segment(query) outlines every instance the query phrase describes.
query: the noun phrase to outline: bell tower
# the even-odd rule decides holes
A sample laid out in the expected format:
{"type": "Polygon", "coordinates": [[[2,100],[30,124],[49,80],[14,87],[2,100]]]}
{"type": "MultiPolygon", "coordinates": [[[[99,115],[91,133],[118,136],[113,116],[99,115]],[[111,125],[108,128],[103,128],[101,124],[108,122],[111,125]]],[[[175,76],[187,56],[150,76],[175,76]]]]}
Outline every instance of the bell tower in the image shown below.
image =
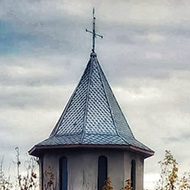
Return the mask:
{"type": "Polygon", "coordinates": [[[92,49],[88,63],[84,72],[79,82],[58,121],[48,138],[34,146],[28,153],[39,158],[40,162],[40,172],[41,190],[101,190],[104,185],[107,178],[110,176],[114,190],[118,190],[123,187],[126,179],[131,179],[133,190],[143,190],[144,159],[153,155],[154,152],[135,138],[129,125],[114,95],[103,71],[99,63],[95,49],[95,37],[104,37],[96,33],[95,28],[95,13],[93,8],[93,31],[85,30],[91,33],[93,38],[92,49]]]}

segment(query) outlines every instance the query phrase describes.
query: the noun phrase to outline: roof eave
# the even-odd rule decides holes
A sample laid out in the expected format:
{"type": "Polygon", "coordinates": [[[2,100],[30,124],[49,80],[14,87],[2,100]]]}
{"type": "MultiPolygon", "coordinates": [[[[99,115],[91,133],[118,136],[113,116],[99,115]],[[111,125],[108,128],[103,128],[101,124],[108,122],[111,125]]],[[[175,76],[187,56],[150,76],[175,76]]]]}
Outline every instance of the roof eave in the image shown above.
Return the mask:
{"type": "Polygon", "coordinates": [[[44,151],[54,149],[59,149],[76,148],[82,148],[80,149],[87,148],[100,148],[115,149],[119,149],[128,150],[132,152],[136,152],[140,154],[145,158],[146,158],[150,157],[154,155],[154,151],[150,150],[147,150],[143,149],[130,145],[119,145],[101,144],[71,144],[67,145],[53,145],[49,146],[45,145],[37,146],[37,145],[33,147],[33,148],[29,150],[29,154],[33,156],[40,157],[43,153],[44,151]]]}

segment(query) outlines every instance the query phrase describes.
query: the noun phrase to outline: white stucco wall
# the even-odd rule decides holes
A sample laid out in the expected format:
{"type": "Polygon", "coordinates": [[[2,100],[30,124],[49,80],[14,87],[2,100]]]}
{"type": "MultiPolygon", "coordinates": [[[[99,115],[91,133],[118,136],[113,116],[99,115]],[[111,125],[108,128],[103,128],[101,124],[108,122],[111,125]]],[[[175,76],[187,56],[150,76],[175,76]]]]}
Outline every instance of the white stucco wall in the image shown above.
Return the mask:
{"type": "Polygon", "coordinates": [[[127,179],[131,179],[131,161],[134,160],[135,160],[136,164],[136,171],[135,190],[143,190],[143,186],[144,186],[143,182],[144,176],[144,160],[142,156],[135,153],[132,153],[125,151],[124,156],[124,177],[125,181],[127,179]]]}
{"type": "Polygon", "coordinates": [[[45,153],[43,159],[43,186],[44,186],[43,190],[47,190],[48,188],[51,190],[59,190],[59,159],[64,156],[67,157],[68,167],[68,190],[97,190],[98,163],[98,158],[103,155],[107,157],[108,161],[108,175],[111,179],[114,190],[120,190],[124,185],[125,180],[131,178],[131,161],[132,159],[136,160],[136,190],[143,190],[143,158],[136,154],[128,151],[112,149],[67,149],[63,150],[50,150],[45,153]],[[49,187],[47,186],[49,182],[49,187]]]}

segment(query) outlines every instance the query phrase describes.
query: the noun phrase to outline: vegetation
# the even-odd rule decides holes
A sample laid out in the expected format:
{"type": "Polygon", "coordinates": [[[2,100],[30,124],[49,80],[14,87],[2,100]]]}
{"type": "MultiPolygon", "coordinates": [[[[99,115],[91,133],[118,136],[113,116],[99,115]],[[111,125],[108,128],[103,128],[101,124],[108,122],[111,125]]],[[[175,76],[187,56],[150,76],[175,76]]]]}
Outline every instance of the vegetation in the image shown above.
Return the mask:
{"type": "Polygon", "coordinates": [[[111,180],[109,176],[106,181],[104,186],[103,186],[102,190],[113,190],[113,187],[111,185],[111,180]]]}
{"type": "MultiPolygon", "coordinates": [[[[112,186],[111,185],[111,180],[109,176],[108,179],[107,179],[105,184],[102,189],[103,190],[114,190],[112,186]]],[[[132,190],[133,188],[131,185],[131,181],[132,180],[128,179],[124,182],[126,182],[126,185],[119,190],[132,190]]]]}
{"type": "Polygon", "coordinates": [[[19,190],[37,190],[38,188],[38,183],[37,174],[35,172],[35,168],[36,166],[35,161],[34,159],[30,159],[30,161],[28,163],[27,168],[26,166],[27,174],[25,175],[19,175],[18,178],[18,184],[19,190]]]}
{"type": "Polygon", "coordinates": [[[0,190],[8,190],[12,188],[12,185],[10,181],[10,178],[5,176],[3,170],[3,160],[2,158],[0,165],[0,190]]]}
{"type": "Polygon", "coordinates": [[[156,189],[157,190],[190,190],[190,175],[187,173],[186,173],[181,177],[179,177],[178,171],[179,173],[178,165],[177,161],[174,158],[170,151],[166,150],[165,153],[165,157],[162,162],[161,160],[159,163],[161,167],[160,178],[157,184],[156,189]]]}
{"type": "MultiPolygon", "coordinates": [[[[156,190],[190,190],[190,173],[185,173],[181,176],[183,177],[179,177],[179,171],[178,164],[176,160],[173,156],[170,151],[166,150],[165,152],[165,156],[163,160],[159,162],[161,169],[160,174],[160,178],[155,189],[156,190]]],[[[114,190],[112,186],[111,185],[111,180],[109,176],[102,190],[114,190]]],[[[131,181],[129,178],[127,181],[126,179],[126,183],[125,187],[121,188],[121,190],[133,190],[133,189],[131,185],[131,181]]]]}
{"type": "MultiPolygon", "coordinates": [[[[190,190],[190,173],[185,173],[180,177],[179,171],[178,164],[176,160],[171,153],[171,152],[166,150],[165,152],[165,156],[163,160],[159,162],[161,170],[160,173],[160,178],[156,186],[155,190],[190,190]]],[[[10,190],[14,189],[19,190],[37,190],[38,188],[38,180],[37,175],[35,172],[36,166],[37,168],[37,161],[31,158],[29,160],[24,162],[26,170],[25,174],[20,174],[19,168],[21,164],[21,162],[19,158],[19,150],[20,149],[16,148],[17,154],[16,153],[17,160],[16,165],[17,163],[17,179],[15,182],[11,182],[10,177],[5,176],[3,170],[3,158],[0,164],[0,190],[10,190]]],[[[44,189],[55,189],[54,184],[53,186],[54,176],[52,173],[52,169],[50,167],[49,170],[45,172],[45,175],[48,180],[49,178],[47,185],[44,189]]],[[[109,176],[105,184],[102,189],[103,190],[114,190],[111,184],[111,180],[109,176]]],[[[133,190],[130,179],[129,179],[124,182],[126,182],[125,186],[120,189],[121,190],[133,190]]]]}
{"type": "Polygon", "coordinates": [[[0,190],[8,190],[12,188],[12,183],[10,181],[10,177],[5,176],[3,169],[3,165],[4,157],[3,157],[0,164],[0,190]]]}
{"type": "Polygon", "coordinates": [[[19,158],[19,148],[17,147],[15,148],[16,152],[17,162],[16,161],[17,170],[16,179],[15,181],[10,179],[10,176],[5,176],[3,169],[3,158],[0,164],[0,190],[22,190],[38,190],[38,180],[37,175],[35,171],[37,164],[36,160],[34,158],[30,158],[30,159],[23,162],[25,166],[25,172],[20,173],[20,168],[21,162],[19,158]]]}

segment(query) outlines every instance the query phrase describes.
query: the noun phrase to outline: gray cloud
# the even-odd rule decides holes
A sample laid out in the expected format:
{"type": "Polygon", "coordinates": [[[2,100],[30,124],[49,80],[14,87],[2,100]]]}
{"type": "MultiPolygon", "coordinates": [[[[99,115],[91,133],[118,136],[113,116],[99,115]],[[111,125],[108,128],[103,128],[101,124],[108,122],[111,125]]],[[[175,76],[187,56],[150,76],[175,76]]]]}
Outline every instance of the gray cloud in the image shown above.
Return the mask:
{"type": "Polygon", "coordinates": [[[163,141],[166,143],[176,143],[180,141],[180,139],[176,137],[167,137],[169,138],[165,137],[167,138],[163,138],[163,141]]]}
{"type": "MultiPolygon", "coordinates": [[[[97,39],[97,48],[98,58],[103,69],[125,114],[136,137],[156,151],[155,156],[146,161],[145,170],[147,176],[152,176],[152,180],[156,179],[159,168],[157,162],[163,158],[165,149],[171,149],[183,170],[190,164],[188,159],[189,155],[188,148],[189,140],[190,88],[189,84],[190,76],[189,52],[190,46],[189,32],[190,28],[190,14],[189,10],[190,2],[186,0],[154,1],[112,1],[63,1],[39,0],[34,1],[26,0],[9,0],[0,2],[0,114],[1,142],[0,151],[14,159],[14,146],[20,146],[22,152],[26,152],[31,146],[47,137],[58,119],[63,109],[80,78],[88,61],[91,50],[91,35],[84,32],[86,28],[91,29],[92,6],[96,6],[97,16],[97,32],[104,35],[104,39],[97,39]]],[[[152,181],[147,184],[152,188],[152,181]]]]}

